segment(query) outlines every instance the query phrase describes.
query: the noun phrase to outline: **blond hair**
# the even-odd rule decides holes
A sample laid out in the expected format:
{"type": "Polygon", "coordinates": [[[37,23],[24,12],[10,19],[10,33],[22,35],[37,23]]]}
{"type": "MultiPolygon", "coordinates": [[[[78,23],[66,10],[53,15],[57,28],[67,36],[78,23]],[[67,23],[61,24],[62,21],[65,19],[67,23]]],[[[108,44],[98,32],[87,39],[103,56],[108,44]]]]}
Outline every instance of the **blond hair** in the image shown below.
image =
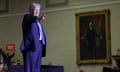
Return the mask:
{"type": "Polygon", "coordinates": [[[32,3],[31,5],[30,3],[29,10],[30,12],[36,8],[40,8],[42,6],[38,3],[32,3]]]}

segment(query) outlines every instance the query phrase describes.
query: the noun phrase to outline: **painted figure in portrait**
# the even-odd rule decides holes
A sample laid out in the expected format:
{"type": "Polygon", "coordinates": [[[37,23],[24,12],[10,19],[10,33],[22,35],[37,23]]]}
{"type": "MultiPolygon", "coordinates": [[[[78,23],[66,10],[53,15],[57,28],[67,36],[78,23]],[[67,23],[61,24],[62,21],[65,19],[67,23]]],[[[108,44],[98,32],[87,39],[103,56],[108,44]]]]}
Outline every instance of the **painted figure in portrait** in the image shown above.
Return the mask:
{"type": "Polygon", "coordinates": [[[80,37],[81,43],[80,41],[81,45],[80,43],[81,47],[81,53],[80,51],[81,55],[81,59],[98,59],[105,58],[106,54],[105,56],[106,49],[105,46],[106,48],[105,43],[105,26],[104,15],[95,15],[91,16],[85,16],[80,18],[81,25],[80,27],[81,31],[80,29],[81,34],[80,37]],[[85,20],[87,21],[84,21],[85,20]],[[104,54],[101,54],[102,53],[104,54]]]}

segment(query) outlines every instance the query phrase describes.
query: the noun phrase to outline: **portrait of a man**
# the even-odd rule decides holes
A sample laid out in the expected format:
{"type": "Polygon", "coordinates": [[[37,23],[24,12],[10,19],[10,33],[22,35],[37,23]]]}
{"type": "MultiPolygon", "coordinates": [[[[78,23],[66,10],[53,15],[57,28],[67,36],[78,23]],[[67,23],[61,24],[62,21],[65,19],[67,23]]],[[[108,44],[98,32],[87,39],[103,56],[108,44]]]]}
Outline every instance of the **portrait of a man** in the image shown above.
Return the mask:
{"type": "Polygon", "coordinates": [[[111,53],[107,51],[111,50],[109,49],[111,48],[108,48],[110,44],[108,43],[110,43],[110,39],[108,34],[110,34],[109,31],[110,33],[109,27],[108,20],[109,22],[108,17],[108,13],[107,15],[106,11],[100,11],[102,12],[97,11],[99,12],[95,11],[97,12],[89,12],[76,14],[77,26],[77,33],[78,31],[77,38],[77,52],[78,62],[87,63],[99,63],[99,62],[103,63],[105,59],[109,58],[108,57],[108,53],[109,54],[111,53]]]}

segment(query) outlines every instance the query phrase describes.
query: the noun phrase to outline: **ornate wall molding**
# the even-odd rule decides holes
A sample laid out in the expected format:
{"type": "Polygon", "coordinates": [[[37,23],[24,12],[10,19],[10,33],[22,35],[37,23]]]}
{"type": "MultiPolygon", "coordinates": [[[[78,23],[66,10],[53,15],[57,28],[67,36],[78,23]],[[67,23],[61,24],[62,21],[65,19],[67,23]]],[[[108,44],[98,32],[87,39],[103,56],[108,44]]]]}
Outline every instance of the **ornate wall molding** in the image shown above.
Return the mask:
{"type": "MultiPolygon", "coordinates": [[[[48,8],[44,10],[42,10],[40,11],[44,13],[45,11],[47,13],[52,12],[63,11],[68,10],[79,9],[88,8],[100,6],[106,6],[113,5],[120,4],[120,0],[116,0],[118,1],[112,1],[99,3],[95,3],[84,5],[80,5],[74,6],[76,5],[72,6],[69,6],[56,8],[48,8]]],[[[7,17],[11,16],[22,15],[28,12],[24,12],[22,13],[18,13],[10,14],[0,15],[0,17],[7,17]]]]}

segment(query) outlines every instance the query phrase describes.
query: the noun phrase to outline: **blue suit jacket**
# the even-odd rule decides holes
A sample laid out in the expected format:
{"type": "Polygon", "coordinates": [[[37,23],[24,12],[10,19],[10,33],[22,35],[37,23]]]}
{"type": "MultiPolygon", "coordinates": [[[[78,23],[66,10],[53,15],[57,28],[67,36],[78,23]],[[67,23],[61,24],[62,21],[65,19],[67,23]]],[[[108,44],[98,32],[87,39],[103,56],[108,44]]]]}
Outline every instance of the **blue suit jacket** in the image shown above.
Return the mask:
{"type": "Polygon", "coordinates": [[[32,51],[36,51],[40,48],[41,48],[42,45],[42,57],[45,57],[46,56],[46,38],[44,33],[45,43],[45,44],[41,43],[39,40],[39,30],[37,22],[38,17],[37,19],[37,17],[30,14],[28,14],[24,15],[24,16],[22,24],[23,35],[23,39],[21,45],[20,46],[20,50],[23,52],[32,51]]]}

